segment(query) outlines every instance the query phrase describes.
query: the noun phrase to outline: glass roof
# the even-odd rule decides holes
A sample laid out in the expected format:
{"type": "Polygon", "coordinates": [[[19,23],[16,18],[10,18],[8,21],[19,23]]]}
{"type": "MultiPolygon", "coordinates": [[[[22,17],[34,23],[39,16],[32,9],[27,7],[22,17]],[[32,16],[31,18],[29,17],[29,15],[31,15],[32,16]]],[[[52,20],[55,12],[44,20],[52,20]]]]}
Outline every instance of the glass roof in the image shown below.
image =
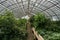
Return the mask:
{"type": "Polygon", "coordinates": [[[60,19],[60,0],[0,0],[0,13],[2,13],[6,10],[4,9],[7,9],[14,12],[14,15],[17,17],[22,17],[26,15],[33,15],[37,12],[42,12],[48,17],[53,18],[60,19]],[[28,13],[29,12],[31,13],[28,13]]]}

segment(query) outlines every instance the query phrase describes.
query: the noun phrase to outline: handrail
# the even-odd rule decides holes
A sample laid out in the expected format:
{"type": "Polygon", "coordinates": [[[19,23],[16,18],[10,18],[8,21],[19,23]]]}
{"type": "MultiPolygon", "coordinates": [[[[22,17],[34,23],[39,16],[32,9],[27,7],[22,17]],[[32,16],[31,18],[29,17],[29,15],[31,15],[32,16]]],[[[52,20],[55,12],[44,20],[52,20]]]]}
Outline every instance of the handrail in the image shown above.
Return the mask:
{"type": "Polygon", "coordinates": [[[44,40],[44,39],[40,34],[39,36],[36,30],[35,32],[35,28],[32,28],[32,30],[34,34],[37,39],[38,40],[44,40]]]}

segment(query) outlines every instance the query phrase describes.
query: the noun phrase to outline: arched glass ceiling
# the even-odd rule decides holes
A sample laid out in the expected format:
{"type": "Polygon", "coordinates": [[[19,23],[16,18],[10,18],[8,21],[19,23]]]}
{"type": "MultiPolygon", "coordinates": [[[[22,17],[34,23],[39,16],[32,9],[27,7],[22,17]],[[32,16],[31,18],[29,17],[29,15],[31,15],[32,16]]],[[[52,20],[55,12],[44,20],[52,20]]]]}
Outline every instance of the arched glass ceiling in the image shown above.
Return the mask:
{"type": "Polygon", "coordinates": [[[4,12],[5,10],[6,9],[7,9],[14,12],[14,15],[17,17],[21,17],[27,15],[28,15],[28,10],[30,12],[29,15],[34,15],[34,13],[39,12],[44,12],[44,14],[48,17],[53,18],[51,17],[58,19],[60,19],[60,0],[0,0],[0,13],[4,12]]]}

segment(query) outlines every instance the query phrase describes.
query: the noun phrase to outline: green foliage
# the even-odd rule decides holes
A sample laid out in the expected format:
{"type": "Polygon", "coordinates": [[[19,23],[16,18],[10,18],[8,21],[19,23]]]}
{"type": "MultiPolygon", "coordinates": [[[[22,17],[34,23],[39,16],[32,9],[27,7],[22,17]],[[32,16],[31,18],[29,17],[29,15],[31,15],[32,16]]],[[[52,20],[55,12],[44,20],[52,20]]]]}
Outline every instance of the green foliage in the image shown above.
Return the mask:
{"type": "MultiPolygon", "coordinates": [[[[27,38],[26,33],[26,29],[25,22],[26,24],[26,19],[22,19],[18,18],[18,20],[14,17],[13,12],[7,11],[2,15],[0,15],[0,40],[26,40],[26,36],[27,38]]],[[[60,21],[52,21],[48,18],[44,17],[46,16],[41,13],[37,13],[37,14],[31,17],[29,21],[30,21],[33,27],[35,27],[37,32],[42,35],[45,40],[60,40],[60,21]]]]}
{"type": "Polygon", "coordinates": [[[37,32],[41,35],[42,35],[45,40],[60,40],[60,21],[52,21],[48,18],[44,17],[46,16],[41,13],[37,13],[37,14],[31,17],[30,20],[30,21],[33,27],[34,26],[35,27],[37,32]]]}
{"type": "Polygon", "coordinates": [[[39,29],[44,27],[44,29],[47,24],[50,25],[50,19],[48,19],[45,17],[46,16],[41,13],[37,13],[37,14],[33,16],[30,18],[30,22],[33,24],[31,25],[38,29],[39,27],[39,29]]]}
{"type": "Polygon", "coordinates": [[[8,11],[7,11],[2,15],[0,15],[0,40],[25,40],[26,38],[26,31],[23,30],[27,30],[23,27],[25,27],[25,24],[26,20],[25,19],[21,19],[17,20],[16,19],[13,14],[12,12],[8,11]],[[22,29],[22,30],[21,31],[21,29],[22,29]]]}

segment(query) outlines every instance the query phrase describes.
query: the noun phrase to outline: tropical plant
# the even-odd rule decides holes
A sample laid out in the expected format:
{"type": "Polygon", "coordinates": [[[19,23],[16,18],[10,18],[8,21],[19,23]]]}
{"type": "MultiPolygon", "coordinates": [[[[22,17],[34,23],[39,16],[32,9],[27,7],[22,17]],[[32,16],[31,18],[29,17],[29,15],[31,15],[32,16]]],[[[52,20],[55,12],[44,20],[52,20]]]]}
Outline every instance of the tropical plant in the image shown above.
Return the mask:
{"type": "Polygon", "coordinates": [[[59,26],[60,22],[60,21],[52,21],[48,18],[46,18],[44,14],[40,13],[36,13],[38,14],[32,16],[30,19],[31,24],[34,28],[35,26],[36,31],[41,35],[42,35],[45,40],[60,40],[60,30],[59,32],[60,28],[60,24],[59,26]]]}
{"type": "Polygon", "coordinates": [[[26,27],[25,26],[26,19],[25,21],[25,19],[21,19],[17,20],[16,19],[13,14],[13,12],[7,11],[2,15],[1,13],[0,18],[0,40],[25,40],[26,38],[26,30],[25,32],[23,28],[26,27]],[[23,30],[21,30],[22,28],[23,30]],[[24,26],[24,27],[23,27],[23,26],[24,26]]]}

